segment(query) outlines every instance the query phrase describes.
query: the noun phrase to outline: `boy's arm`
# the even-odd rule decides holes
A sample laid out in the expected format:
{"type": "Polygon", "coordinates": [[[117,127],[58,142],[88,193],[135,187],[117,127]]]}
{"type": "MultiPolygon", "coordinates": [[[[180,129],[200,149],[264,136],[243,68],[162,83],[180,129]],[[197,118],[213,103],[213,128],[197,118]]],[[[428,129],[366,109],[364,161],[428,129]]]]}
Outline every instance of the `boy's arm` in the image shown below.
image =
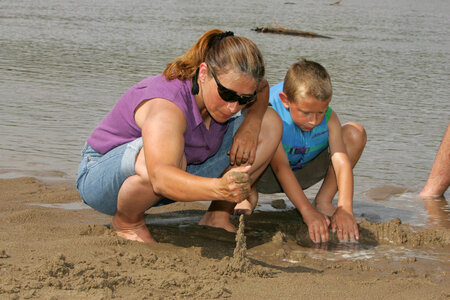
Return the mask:
{"type": "Polygon", "coordinates": [[[347,154],[342,135],[342,128],[338,118],[335,112],[333,112],[328,122],[329,134],[329,143],[331,155],[331,161],[336,175],[336,179],[338,190],[338,200],[336,212],[334,214],[332,220],[332,228],[333,232],[337,232],[339,240],[347,240],[354,241],[359,239],[359,234],[357,225],[353,213],[353,176],[351,164],[347,154]]]}
{"type": "Polygon", "coordinates": [[[330,223],[329,219],[324,215],[318,212],[311,204],[308,200],[290,167],[288,159],[281,143],[280,143],[271,161],[271,166],[286,195],[299,211],[302,215],[303,219],[307,225],[309,234],[312,241],[318,243],[322,240],[322,242],[326,242],[329,238],[328,227],[330,223]]]}

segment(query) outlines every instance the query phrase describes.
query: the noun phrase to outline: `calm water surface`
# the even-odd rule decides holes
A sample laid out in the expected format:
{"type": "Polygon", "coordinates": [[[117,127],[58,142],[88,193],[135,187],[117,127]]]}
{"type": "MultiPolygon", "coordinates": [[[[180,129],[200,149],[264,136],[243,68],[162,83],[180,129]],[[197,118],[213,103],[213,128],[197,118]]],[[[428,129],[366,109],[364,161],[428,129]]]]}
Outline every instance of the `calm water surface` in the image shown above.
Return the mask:
{"type": "MultiPolygon", "coordinates": [[[[340,117],[341,122],[356,121],[364,125],[368,134],[368,144],[355,170],[355,211],[358,216],[363,214],[375,220],[385,220],[399,215],[403,221],[423,225],[430,222],[430,217],[417,194],[424,185],[445,129],[450,120],[450,64],[450,2],[446,0],[419,1],[415,0],[387,1],[383,0],[367,1],[344,0],[340,6],[329,6],[333,1],[294,1],[291,5],[283,1],[208,1],[199,6],[198,1],[135,1],[131,2],[91,1],[35,1],[5,0],[0,3],[1,46],[0,51],[0,177],[6,178],[29,175],[45,178],[61,178],[74,182],[76,175],[80,150],[91,131],[128,88],[148,75],[160,73],[168,62],[185,51],[209,28],[219,28],[229,30],[252,39],[261,49],[265,56],[268,80],[272,85],[282,80],[289,65],[302,57],[318,61],[326,67],[332,76],[334,95],[331,105],[340,117]],[[311,31],[333,37],[325,40],[258,33],[250,29],[263,25],[272,26],[272,19],[289,28],[311,31]],[[381,191],[382,196],[374,197],[382,201],[373,201],[373,191],[381,191]]],[[[444,199],[436,204],[447,220],[449,209],[444,199]]]]}

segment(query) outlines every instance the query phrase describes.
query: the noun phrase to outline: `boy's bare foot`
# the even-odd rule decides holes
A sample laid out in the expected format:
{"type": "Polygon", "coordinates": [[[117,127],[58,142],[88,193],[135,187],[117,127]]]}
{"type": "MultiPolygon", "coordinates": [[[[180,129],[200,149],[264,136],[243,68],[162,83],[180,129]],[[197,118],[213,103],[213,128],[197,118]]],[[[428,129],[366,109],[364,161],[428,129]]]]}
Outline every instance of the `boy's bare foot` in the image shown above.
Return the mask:
{"type": "Polygon", "coordinates": [[[199,225],[210,226],[210,227],[221,228],[229,232],[237,232],[237,230],[235,226],[231,223],[229,219],[230,215],[228,212],[224,211],[207,211],[201,220],[200,219],[199,225]]]}
{"type": "Polygon", "coordinates": [[[256,185],[253,185],[249,195],[249,199],[241,202],[236,205],[234,209],[234,214],[240,215],[241,214],[247,215],[251,215],[258,202],[258,193],[256,187],[256,185]]]}
{"type": "Polygon", "coordinates": [[[318,211],[327,216],[331,217],[334,213],[336,209],[333,205],[332,203],[322,203],[314,201],[313,205],[315,206],[318,211]]]}
{"type": "Polygon", "coordinates": [[[117,216],[114,216],[111,224],[111,228],[115,233],[118,236],[128,240],[136,241],[140,242],[149,243],[156,242],[151,235],[145,223],[145,219],[136,224],[127,224],[119,219],[117,216]]]}

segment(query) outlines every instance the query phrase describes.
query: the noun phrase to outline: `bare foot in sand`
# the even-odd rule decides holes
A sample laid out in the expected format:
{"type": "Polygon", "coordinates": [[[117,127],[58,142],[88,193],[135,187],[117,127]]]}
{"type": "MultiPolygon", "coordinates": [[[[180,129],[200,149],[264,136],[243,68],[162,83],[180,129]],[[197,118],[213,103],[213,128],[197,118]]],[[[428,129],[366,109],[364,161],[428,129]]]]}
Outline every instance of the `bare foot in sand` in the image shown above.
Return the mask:
{"type": "Polygon", "coordinates": [[[221,228],[229,232],[237,232],[237,230],[235,226],[230,222],[230,213],[226,211],[210,210],[205,213],[205,214],[201,220],[200,219],[199,225],[210,226],[210,227],[221,228]]]}
{"type": "Polygon", "coordinates": [[[318,211],[327,216],[331,217],[334,213],[336,209],[333,205],[332,203],[318,203],[315,201],[314,200],[314,205],[318,211]]]}
{"type": "Polygon", "coordinates": [[[119,237],[129,240],[141,242],[148,243],[156,242],[151,235],[145,223],[145,219],[135,224],[126,224],[122,221],[115,215],[111,223],[111,228],[115,233],[119,237]]]}
{"type": "Polygon", "coordinates": [[[240,215],[241,214],[247,215],[251,215],[258,202],[258,193],[256,189],[256,185],[253,185],[248,200],[245,200],[237,204],[234,209],[234,214],[240,215]]]}

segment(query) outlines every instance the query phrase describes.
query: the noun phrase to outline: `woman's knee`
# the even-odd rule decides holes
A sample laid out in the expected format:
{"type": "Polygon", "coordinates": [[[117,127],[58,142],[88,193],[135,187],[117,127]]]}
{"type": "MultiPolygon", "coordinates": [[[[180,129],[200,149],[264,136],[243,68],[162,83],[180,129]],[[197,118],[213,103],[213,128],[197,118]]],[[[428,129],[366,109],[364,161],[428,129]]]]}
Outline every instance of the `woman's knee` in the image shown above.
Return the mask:
{"type": "Polygon", "coordinates": [[[346,145],[358,145],[358,148],[364,148],[366,144],[367,140],[367,134],[363,126],[360,124],[356,122],[348,122],[342,126],[343,138],[346,145]]]}

